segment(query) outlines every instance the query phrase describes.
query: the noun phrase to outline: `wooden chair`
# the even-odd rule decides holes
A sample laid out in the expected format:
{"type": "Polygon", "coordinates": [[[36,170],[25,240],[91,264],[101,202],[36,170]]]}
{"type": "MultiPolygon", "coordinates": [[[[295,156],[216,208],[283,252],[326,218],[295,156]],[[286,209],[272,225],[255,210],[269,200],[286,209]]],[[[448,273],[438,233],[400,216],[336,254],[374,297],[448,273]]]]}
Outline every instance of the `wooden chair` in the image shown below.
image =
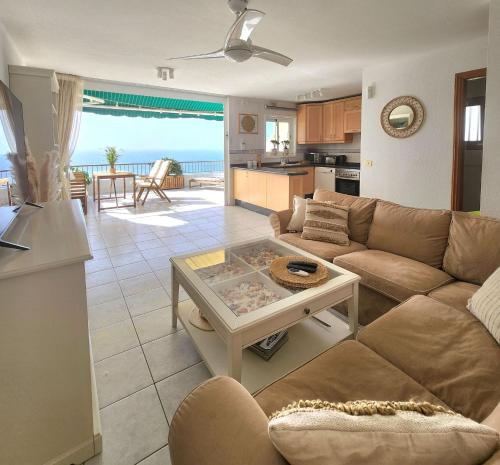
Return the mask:
{"type": "Polygon", "coordinates": [[[8,204],[9,206],[13,206],[14,204],[13,200],[12,187],[10,183],[8,178],[0,178],[0,189],[5,189],[7,192],[8,204]]]}
{"type": "MultiPolygon", "coordinates": [[[[151,190],[154,192],[162,199],[171,201],[162,189],[165,182],[165,180],[169,173],[171,162],[170,160],[165,161],[163,160],[159,160],[160,164],[158,170],[153,175],[139,180],[136,184],[136,188],[137,192],[136,201],[139,202],[144,192],[146,193],[142,202],[143,206],[151,190]]],[[[157,161],[151,171],[153,172],[157,161]]]]}
{"type": "Polygon", "coordinates": [[[70,181],[70,193],[71,199],[78,199],[81,201],[84,214],[87,215],[87,197],[88,193],[87,190],[87,186],[84,173],[76,171],[72,173],[70,181]]]}

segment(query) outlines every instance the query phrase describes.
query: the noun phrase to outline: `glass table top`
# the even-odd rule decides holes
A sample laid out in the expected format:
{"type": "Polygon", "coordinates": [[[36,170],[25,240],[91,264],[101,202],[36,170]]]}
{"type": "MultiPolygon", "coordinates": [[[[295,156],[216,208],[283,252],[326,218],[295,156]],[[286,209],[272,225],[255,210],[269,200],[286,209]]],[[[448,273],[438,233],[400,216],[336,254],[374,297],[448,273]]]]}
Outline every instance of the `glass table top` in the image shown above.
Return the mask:
{"type": "MultiPolygon", "coordinates": [[[[217,296],[237,317],[246,314],[304,291],[300,289],[289,289],[275,282],[269,274],[269,266],[274,259],[282,256],[299,255],[296,251],[274,241],[265,239],[246,244],[217,249],[188,256],[181,258],[185,263],[217,296]]],[[[330,279],[341,275],[334,270],[329,269],[330,279]]]]}

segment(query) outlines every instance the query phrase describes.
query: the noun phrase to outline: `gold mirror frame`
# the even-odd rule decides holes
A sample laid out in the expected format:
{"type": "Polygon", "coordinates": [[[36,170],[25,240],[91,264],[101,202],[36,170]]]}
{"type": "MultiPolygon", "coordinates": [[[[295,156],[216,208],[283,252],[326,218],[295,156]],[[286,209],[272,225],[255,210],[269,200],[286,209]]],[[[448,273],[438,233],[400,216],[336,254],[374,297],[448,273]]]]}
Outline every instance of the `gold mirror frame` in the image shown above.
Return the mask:
{"type": "Polygon", "coordinates": [[[423,123],[425,116],[425,111],[420,101],[414,97],[410,96],[401,96],[394,99],[387,103],[383,109],[380,118],[382,127],[387,134],[395,138],[405,138],[409,137],[419,130],[419,129],[423,123]],[[393,110],[402,105],[407,105],[413,110],[414,114],[413,122],[406,129],[398,129],[391,126],[389,118],[393,110]]]}

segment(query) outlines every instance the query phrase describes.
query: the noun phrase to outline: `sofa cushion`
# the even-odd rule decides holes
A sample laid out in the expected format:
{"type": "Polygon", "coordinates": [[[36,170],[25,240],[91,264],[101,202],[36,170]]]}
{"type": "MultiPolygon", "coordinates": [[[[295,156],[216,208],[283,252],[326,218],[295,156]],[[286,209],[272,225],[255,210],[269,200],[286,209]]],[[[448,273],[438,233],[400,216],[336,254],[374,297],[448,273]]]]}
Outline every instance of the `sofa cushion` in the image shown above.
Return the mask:
{"type": "Polygon", "coordinates": [[[361,283],[366,286],[395,300],[401,302],[416,294],[427,294],[435,289],[451,282],[453,278],[441,270],[414,260],[378,250],[367,250],[336,257],[334,263],[357,274],[362,278],[361,283]]]}
{"type": "Polygon", "coordinates": [[[449,242],[444,258],[443,269],[457,279],[481,285],[500,265],[500,220],[486,217],[476,217],[466,213],[454,212],[451,224],[449,242]]]}
{"type": "Polygon", "coordinates": [[[302,239],[301,233],[286,233],[279,236],[279,239],[285,242],[300,248],[319,257],[328,261],[332,261],[336,257],[340,255],[366,249],[366,246],[353,241],[352,240],[348,246],[344,246],[332,243],[305,239],[302,239]]]}
{"type": "Polygon", "coordinates": [[[385,402],[364,400],[342,403],[336,403],[319,400],[303,400],[292,404],[273,415],[269,423],[269,437],[277,449],[291,465],[373,464],[400,465],[409,462],[413,465],[477,465],[488,459],[496,450],[499,437],[498,432],[489,426],[478,423],[441,406],[434,406],[428,403],[406,402],[385,402]]]}
{"type": "Polygon", "coordinates": [[[302,236],[303,239],[316,240],[349,246],[348,223],[349,207],[338,205],[331,202],[322,202],[311,199],[307,199],[306,204],[306,210],[302,236]]]}
{"type": "Polygon", "coordinates": [[[469,300],[472,296],[479,288],[479,286],[461,281],[456,281],[431,291],[428,296],[448,305],[463,311],[467,311],[467,305],[469,300]]]}
{"type": "Polygon", "coordinates": [[[364,244],[368,241],[368,233],[377,201],[376,199],[359,197],[330,191],[325,189],[317,189],[314,193],[314,200],[323,201],[329,201],[341,205],[349,207],[349,217],[348,222],[350,234],[350,238],[354,241],[364,244]]]}
{"type": "Polygon", "coordinates": [[[472,314],[458,310],[425,296],[416,296],[384,315],[361,331],[358,336],[358,340],[403,371],[439,398],[454,410],[477,421],[481,421],[488,416],[500,400],[500,347],[480,322],[472,314]]]}
{"type": "Polygon", "coordinates": [[[302,399],[320,399],[333,402],[341,402],[364,399],[401,401],[410,399],[429,402],[440,405],[446,405],[412,379],[364,345],[354,341],[345,341],[335,346],[301,367],[270,385],[257,394],[255,398],[265,413],[269,415],[295,401],[302,399]]]}
{"type": "Polygon", "coordinates": [[[441,267],[445,250],[448,242],[449,229],[451,218],[451,212],[444,210],[437,210],[421,209],[406,207],[384,201],[378,201],[374,214],[367,245],[371,249],[376,249],[392,253],[416,260],[437,268],[441,267]]]}

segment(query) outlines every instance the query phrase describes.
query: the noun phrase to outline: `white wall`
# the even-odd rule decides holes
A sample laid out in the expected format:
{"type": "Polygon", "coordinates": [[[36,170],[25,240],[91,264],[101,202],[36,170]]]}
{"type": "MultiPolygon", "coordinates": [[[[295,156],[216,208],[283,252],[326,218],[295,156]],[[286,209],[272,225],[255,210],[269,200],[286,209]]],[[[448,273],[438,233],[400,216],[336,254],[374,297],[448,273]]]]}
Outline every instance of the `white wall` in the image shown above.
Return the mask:
{"type": "Polygon", "coordinates": [[[432,208],[450,208],[453,147],[454,78],[456,73],[486,67],[487,42],[485,38],[426,55],[410,57],[406,60],[368,68],[363,71],[363,102],[361,144],[361,160],[372,160],[374,165],[370,168],[362,164],[361,173],[361,195],[380,198],[410,206],[432,208]],[[395,139],[385,133],[380,124],[380,114],[384,106],[392,99],[403,95],[410,95],[419,99],[425,108],[426,116],[424,123],[417,133],[406,139],[395,139]],[[366,86],[375,84],[375,96],[369,100],[366,94],[366,86]]]}
{"type": "Polygon", "coordinates": [[[16,49],[14,44],[12,40],[5,30],[3,25],[0,22],[0,80],[9,86],[9,80],[8,65],[23,65],[24,61],[16,49]]]}
{"type": "Polygon", "coordinates": [[[500,218],[500,0],[491,0],[490,7],[487,71],[486,105],[485,120],[485,134],[483,158],[481,201],[481,214],[500,218]]]}

